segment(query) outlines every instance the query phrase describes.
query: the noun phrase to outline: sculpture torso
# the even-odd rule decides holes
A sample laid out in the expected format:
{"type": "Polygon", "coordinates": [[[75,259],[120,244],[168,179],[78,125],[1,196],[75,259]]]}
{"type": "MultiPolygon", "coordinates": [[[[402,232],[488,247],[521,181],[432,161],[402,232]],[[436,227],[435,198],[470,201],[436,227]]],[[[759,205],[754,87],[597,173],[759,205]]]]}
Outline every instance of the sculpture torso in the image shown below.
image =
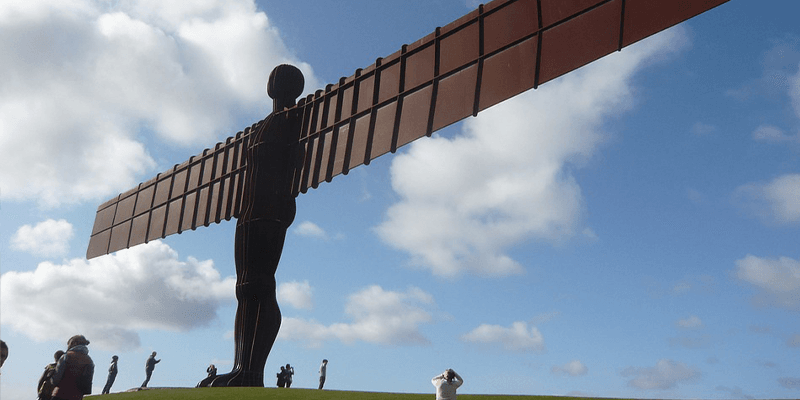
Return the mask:
{"type": "Polygon", "coordinates": [[[288,227],[294,219],[295,211],[295,197],[292,193],[291,188],[294,171],[301,159],[299,154],[298,137],[300,129],[299,123],[300,119],[295,113],[287,112],[275,113],[273,112],[253,134],[245,155],[247,170],[244,192],[242,215],[238,219],[239,224],[250,221],[263,219],[280,221],[288,227]]]}

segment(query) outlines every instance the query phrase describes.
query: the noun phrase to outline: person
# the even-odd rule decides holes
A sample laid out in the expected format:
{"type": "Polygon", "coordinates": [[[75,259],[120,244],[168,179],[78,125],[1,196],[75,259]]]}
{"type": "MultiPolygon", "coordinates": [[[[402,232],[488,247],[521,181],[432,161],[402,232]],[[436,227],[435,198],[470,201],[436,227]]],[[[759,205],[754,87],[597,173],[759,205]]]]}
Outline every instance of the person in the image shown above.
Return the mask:
{"type": "Polygon", "coordinates": [[[37,388],[38,399],[43,400],[48,400],[52,398],[52,392],[54,388],[50,380],[53,375],[55,371],[56,365],[58,361],[65,352],[61,350],[57,350],[54,355],[54,362],[46,366],[42,375],[38,383],[37,388]]]}
{"type": "Polygon", "coordinates": [[[281,314],[277,300],[275,276],[287,231],[295,218],[296,210],[295,196],[292,192],[295,171],[302,167],[302,152],[299,143],[299,137],[302,119],[299,109],[291,109],[296,103],[296,98],[302,94],[304,79],[301,71],[290,65],[280,65],[271,72],[268,84],[268,94],[273,100],[273,112],[261,123],[249,128],[250,138],[244,153],[246,171],[240,211],[237,221],[235,236],[236,297],[238,302],[234,330],[235,351],[233,368],[230,373],[219,375],[210,386],[264,386],[264,367],[281,325],[281,314]]]}
{"type": "Polygon", "coordinates": [[[2,366],[8,357],[9,351],[7,344],[4,341],[0,340],[0,367],[3,367],[2,366]]]}
{"type": "Polygon", "coordinates": [[[52,395],[53,400],[81,400],[85,394],[91,394],[94,369],[94,364],[88,353],[89,353],[88,346],[90,342],[82,335],[75,335],[68,340],[66,353],[61,356],[56,364],[55,370],[50,380],[54,388],[52,395]]]}
{"type": "Polygon", "coordinates": [[[149,382],[151,378],[152,373],[155,367],[155,364],[159,363],[162,360],[156,360],[155,357],[157,354],[154,350],[149,357],[146,362],[146,380],[142,383],[141,387],[146,387],[149,382]]]}
{"type": "Polygon", "coordinates": [[[277,376],[277,386],[280,388],[284,388],[286,383],[286,371],[284,366],[280,366],[280,372],[276,374],[277,376]]]}
{"type": "Polygon", "coordinates": [[[217,369],[214,364],[210,364],[208,368],[207,369],[207,377],[200,382],[196,385],[197,388],[202,387],[208,387],[211,382],[216,378],[217,373],[217,369]]]}
{"type": "Polygon", "coordinates": [[[456,390],[463,384],[463,380],[453,369],[449,369],[442,373],[432,378],[431,382],[436,388],[436,400],[456,400],[457,398],[456,390]]]}
{"type": "Polygon", "coordinates": [[[292,383],[292,377],[294,373],[294,369],[287,363],[285,367],[285,384],[286,388],[290,388],[292,383]]]}
{"type": "Polygon", "coordinates": [[[108,376],[107,381],[101,394],[109,394],[111,387],[115,380],[118,370],[117,364],[118,362],[118,355],[113,355],[108,371],[108,376]]]}
{"type": "Polygon", "coordinates": [[[322,390],[325,382],[326,378],[327,365],[328,361],[327,359],[323,359],[321,364],[319,368],[320,377],[319,378],[319,390],[322,390]]]}

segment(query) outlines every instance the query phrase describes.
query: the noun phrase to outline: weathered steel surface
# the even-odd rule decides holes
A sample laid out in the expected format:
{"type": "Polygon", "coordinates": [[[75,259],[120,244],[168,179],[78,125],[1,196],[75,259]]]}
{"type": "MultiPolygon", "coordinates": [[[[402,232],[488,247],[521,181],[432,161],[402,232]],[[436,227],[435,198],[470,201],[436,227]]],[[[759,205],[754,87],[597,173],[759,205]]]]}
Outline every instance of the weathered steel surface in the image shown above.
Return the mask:
{"type": "MultiPolygon", "coordinates": [[[[483,6],[371,65],[301,100],[296,106],[302,109],[303,118],[300,144],[305,153],[303,167],[295,172],[293,194],[302,193],[375,158],[483,110],[728,1],[728,0],[495,0],[483,6]]],[[[187,230],[238,217],[245,166],[241,156],[250,132],[260,121],[244,131],[99,206],[86,258],[92,258],[187,230]]]]}

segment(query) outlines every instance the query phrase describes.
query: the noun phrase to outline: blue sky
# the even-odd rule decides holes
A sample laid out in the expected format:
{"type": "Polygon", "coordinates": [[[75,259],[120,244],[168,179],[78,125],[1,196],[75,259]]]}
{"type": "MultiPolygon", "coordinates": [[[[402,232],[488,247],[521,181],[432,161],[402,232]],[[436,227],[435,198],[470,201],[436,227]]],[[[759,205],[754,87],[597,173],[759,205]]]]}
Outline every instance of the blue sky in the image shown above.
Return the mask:
{"type": "MultiPolygon", "coordinates": [[[[650,398],[797,398],[800,393],[800,38],[795,1],[731,2],[417,142],[298,197],[298,215],[289,233],[277,277],[284,324],[266,367],[269,374],[288,362],[296,368],[295,387],[315,387],[320,360],[329,359],[327,389],[433,393],[429,378],[450,367],[466,379],[460,393],[542,394],[650,398]]],[[[30,398],[42,369],[72,334],[86,334],[96,366],[94,393],[101,392],[111,355],[119,354],[119,373],[112,392],[137,387],[144,378],[144,361],[153,350],[161,357],[150,386],[194,386],[213,362],[222,373],[232,366],[234,298],[233,221],[86,261],[84,256],[97,205],[237,132],[271,112],[264,88],[271,67],[288,61],[304,70],[308,93],[374,62],[477,7],[471,0],[416,0],[368,2],[210,0],[189,5],[155,1],[74,1],[4,2],[0,6],[0,152],[0,334],[11,350],[0,376],[2,399],[30,398]]]]}

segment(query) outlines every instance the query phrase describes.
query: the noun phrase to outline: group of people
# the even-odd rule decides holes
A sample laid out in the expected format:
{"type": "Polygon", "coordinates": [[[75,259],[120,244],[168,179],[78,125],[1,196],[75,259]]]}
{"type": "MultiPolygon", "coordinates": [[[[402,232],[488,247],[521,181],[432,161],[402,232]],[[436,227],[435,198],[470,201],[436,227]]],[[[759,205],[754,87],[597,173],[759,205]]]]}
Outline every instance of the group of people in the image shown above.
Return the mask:
{"type": "MultiPolygon", "coordinates": [[[[289,364],[286,364],[286,366],[280,366],[280,372],[276,373],[277,379],[277,386],[281,388],[290,388],[293,380],[292,378],[295,372],[293,367],[289,364]]],[[[327,373],[327,366],[328,360],[324,358],[319,368],[319,387],[320,391],[323,388],[327,373]]]]}
{"type": "Polygon", "coordinates": [[[277,376],[277,386],[281,388],[290,388],[292,383],[292,377],[294,374],[294,368],[290,364],[286,364],[286,366],[280,366],[280,372],[276,374],[277,376]]]}
{"type": "MultiPolygon", "coordinates": [[[[94,371],[94,364],[88,353],[88,346],[90,342],[82,335],[76,335],[67,340],[67,351],[57,350],[54,355],[55,362],[47,365],[37,386],[39,400],[81,400],[84,395],[91,394],[94,371]]],[[[461,376],[452,369],[448,369],[442,373],[434,377],[430,380],[436,389],[436,400],[457,400],[456,391],[463,383],[461,376]]],[[[290,364],[286,364],[277,375],[277,386],[283,388],[290,388],[295,370],[290,364]]],[[[118,356],[114,355],[108,370],[108,378],[102,394],[108,394],[114,382],[118,371],[118,356]]],[[[156,364],[162,361],[155,358],[157,354],[154,350],[145,363],[146,378],[140,387],[147,387],[156,364]]],[[[322,363],[319,368],[319,390],[323,389],[327,374],[328,359],[323,359],[322,363]]],[[[8,348],[3,341],[0,351],[0,367],[8,356],[8,348]]],[[[207,370],[209,379],[215,377],[217,370],[212,363],[207,370]]]]}
{"type": "MultiPolygon", "coordinates": [[[[54,355],[55,362],[47,365],[37,385],[38,399],[43,400],[80,400],[85,395],[91,394],[94,371],[95,366],[89,354],[88,346],[90,342],[82,335],[76,335],[67,340],[67,351],[57,350],[54,355]]],[[[116,378],[118,371],[118,356],[114,354],[108,369],[108,378],[101,394],[108,394],[116,378]]],[[[146,388],[156,364],[161,361],[155,359],[157,352],[152,352],[145,365],[146,378],[141,386],[146,388]]]]}
{"type": "Polygon", "coordinates": [[[85,394],[91,394],[94,371],[94,364],[89,354],[88,346],[90,342],[82,335],[74,335],[67,342],[67,351],[57,351],[54,355],[55,362],[46,366],[37,388],[39,399],[46,400],[81,400],[85,394]]]}

